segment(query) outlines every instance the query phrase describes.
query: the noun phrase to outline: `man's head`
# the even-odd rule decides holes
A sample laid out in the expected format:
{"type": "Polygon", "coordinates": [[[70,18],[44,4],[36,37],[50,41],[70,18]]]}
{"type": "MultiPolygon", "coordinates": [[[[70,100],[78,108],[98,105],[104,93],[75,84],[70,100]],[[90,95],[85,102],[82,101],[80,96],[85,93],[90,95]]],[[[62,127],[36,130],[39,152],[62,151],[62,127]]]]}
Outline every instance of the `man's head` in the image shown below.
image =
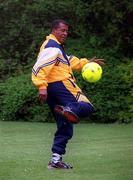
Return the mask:
{"type": "Polygon", "coordinates": [[[54,20],[52,24],[52,32],[51,32],[57,39],[61,44],[64,44],[68,35],[68,31],[69,27],[68,23],[61,19],[56,19],[58,20],[54,20]]]}

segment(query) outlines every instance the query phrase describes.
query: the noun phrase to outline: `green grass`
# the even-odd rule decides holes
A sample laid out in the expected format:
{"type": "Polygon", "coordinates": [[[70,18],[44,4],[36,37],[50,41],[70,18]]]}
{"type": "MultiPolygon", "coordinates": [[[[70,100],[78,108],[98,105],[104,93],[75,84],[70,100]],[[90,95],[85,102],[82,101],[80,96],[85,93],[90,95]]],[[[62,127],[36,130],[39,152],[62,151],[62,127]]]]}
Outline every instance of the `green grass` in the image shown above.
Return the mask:
{"type": "Polygon", "coordinates": [[[133,178],[133,124],[124,125],[116,124],[110,124],[106,125],[98,124],[81,124],[75,125],[75,131],[74,136],[67,146],[67,153],[64,157],[64,160],[71,163],[75,168],[71,170],[48,170],[46,167],[48,162],[51,155],[50,149],[51,147],[53,135],[56,129],[55,124],[41,123],[12,122],[0,122],[0,180],[132,180],[133,178]]]}

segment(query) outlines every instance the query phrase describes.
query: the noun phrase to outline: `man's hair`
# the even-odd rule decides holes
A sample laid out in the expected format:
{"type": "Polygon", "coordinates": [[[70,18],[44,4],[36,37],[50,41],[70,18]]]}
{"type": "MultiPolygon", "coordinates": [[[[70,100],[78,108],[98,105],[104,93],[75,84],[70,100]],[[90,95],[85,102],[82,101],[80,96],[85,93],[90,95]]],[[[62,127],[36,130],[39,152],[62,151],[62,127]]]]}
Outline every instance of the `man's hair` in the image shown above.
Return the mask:
{"type": "Polygon", "coordinates": [[[51,30],[58,28],[60,23],[64,24],[68,26],[70,25],[64,20],[62,19],[57,19],[52,22],[51,30]]]}

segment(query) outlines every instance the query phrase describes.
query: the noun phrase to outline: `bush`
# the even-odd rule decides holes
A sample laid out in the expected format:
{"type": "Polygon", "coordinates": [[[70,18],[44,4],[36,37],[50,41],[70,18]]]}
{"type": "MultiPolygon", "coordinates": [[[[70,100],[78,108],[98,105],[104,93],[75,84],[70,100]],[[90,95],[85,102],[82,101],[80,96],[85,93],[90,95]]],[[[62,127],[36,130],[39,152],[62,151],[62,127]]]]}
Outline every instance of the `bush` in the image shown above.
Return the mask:
{"type": "Polygon", "coordinates": [[[133,121],[133,104],[132,106],[133,98],[133,92],[132,88],[133,74],[132,72],[133,62],[131,61],[127,63],[124,63],[114,66],[109,65],[103,68],[103,75],[102,79],[98,82],[94,84],[88,84],[85,82],[80,82],[81,85],[88,97],[90,97],[93,104],[96,109],[96,112],[92,115],[92,120],[99,122],[107,122],[105,123],[114,122],[121,122],[128,123],[133,121]]]}
{"type": "Polygon", "coordinates": [[[49,121],[49,119],[52,120],[52,116],[48,109],[47,105],[42,106],[38,101],[37,92],[37,91],[33,86],[31,82],[31,78],[29,74],[25,74],[27,75],[22,75],[18,77],[13,77],[8,79],[5,83],[1,83],[0,90],[1,94],[0,95],[1,105],[0,103],[1,109],[0,115],[1,119],[2,120],[17,120],[36,121],[49,121]]]}
{"type": "Polygon", "coordinates": [[[15,73],[17,74],[17,69],[27,68],[27,64],[31,64],[31,59],[36,59],[36,51],[38,51],[39,45],[44,38],[50,31],[50,25],[53,19],[58,18],[62,18],[68,21],[72,26],[70,36],[76,39],[80,37],[85,37],[86,39],[94,48],[104,46],[102,47],[114,48],[118,53],[122,53],[130,57],[132,56],[132,33],[133,29],[132,24],[132,20],[133,10],[131,1],[124,0],[120,2],[116,2],[112,0],[108,1],[104,0],[94,1],[78,0],[74,1],[64,0],[66,1],[58,0],[56,2],[56,7],[52,5],[55,4],[54,0],[45,1],[47,0],[13,0],[5,0],[0,3],[0,36],[1,42],[0,46],[1,50],[0,59],[3,59],[3,69],[2,71],[6,77],[7,72],[10,76],[15,73]]]}
{"type": "Polygon", "coordinates": [[[94,83],[88,83],[82,80],[82,78],[80,74],[75,72],[75,76],[77,80],[77,82],[94,105],[96,110],[96,111],[91,118],[92,121],[103,122],[117,122],[115,121],[128,123],[133,121],[133,115],[132,113],[133,109],[132,102],[133,100],[132,95],[133,97],[132,84],[133,79],[132,68],[133,64],[132,59],[121,57],[115,50],[107,48],[98,48],[99,45],[98,45],[95,40],[95,48],[90,42],[88,38],[88,42],[83,39],[78,40],[72,40],[72,38],[69,42],[70,46],[68,48],[68,52],[71,52],[76,55],[80,57],[86,57],[90,58],[94,56],[100,57],[105,59],[106,64],[103,68],[103,75],[102,79],[98,82],[93,84],[94,83]]]}
{"type": "MultiPolygon", "coordinates": [[[[133,64],[132,59],[120,57],[116,52],[107,48],[93,48],[91,43],[87,42],[83,39],[75,40],[70,39],[69,42],[70,46],[67,47],[67,51],[79,57],[93,57],[95,54],[97,57],[101,57],[106,60],[106,64],[103,68],[103,75],[102,79],[98,82],[93,84],[85,82],[82,78],[80,73],[75,73],[75,76],[79,85],[95,106],[96,111],[93,115],[90,120],[92,121],[109,123],[110,122],[123,122],[127,123],[133,121],[133,108],[132,104],[133,98],[132,82],[133,76],[132,70],[133,68],[133,64]]],[[[51,112],[46,104],[43,106],[38,102],[37,91],[32,84],[31,79],[31,67],[29,74],[21,75],[17,77],[13,77],[2,83],[0,89],[1,114],[0,115],[2,120],[17,120],[36,121],[40,121],[44,122],[47,121],[51,122],[53,119],[51,112]]],[[[84,119],[88,121],[88,118],[84,119]]]]}
{"type": "Polygon", "coordinates": [[[75,23],[75,31],[77,31],[72,34],[78,34],[82,36],[81,32],[84,30],[83,25],[79,22],[83,22],[84,18],[84,13],[83,4],[80,0],[74,1],[68,1],[70,0],[65,1],[57,0],[56,3],[56,8],[52,5],[56,2],[53,0],[46,1],[44,0],[36,0],[32,1],[22,0],[10,0],[4,1],[0,4],[0,36],[1,42],[0,46],[1,50],[1,54],[0,55],[3,60],[3,65],[8,64],[11,66],[3,66],[4,69],[3,72],[4,73],[8,72],[11,75],[15,73],[17,74],[17,70],[21,65],[21,69],[27,68],[27,64],[31,64],[31,59],[36,59],[36,52],[38,49],[45,36],[50,33],[51,23],[54,19],[58,18],[62,18],[68,20],[70,24],[75,23]],[[77,14],[79,10],[82,10],[82,13],[77,14]]]}
{"type": "Polygon", "coordinates": [[[118,118],[120,122],[133,122],[133,90],[132,86],[133,82],[133,70],[132,72],[133,66],[133,59],[131,59],[131,61],[126,64],[124,64],[124,63],[119,66],[118,65],[118,70],[122,72],[121,73],[122,77],[121,76],[123,83],[123,91],[121,91],[121,95],[123,96],[123,100],[125,100],[121,102],[121,109],[118,113],[118,118]]]}

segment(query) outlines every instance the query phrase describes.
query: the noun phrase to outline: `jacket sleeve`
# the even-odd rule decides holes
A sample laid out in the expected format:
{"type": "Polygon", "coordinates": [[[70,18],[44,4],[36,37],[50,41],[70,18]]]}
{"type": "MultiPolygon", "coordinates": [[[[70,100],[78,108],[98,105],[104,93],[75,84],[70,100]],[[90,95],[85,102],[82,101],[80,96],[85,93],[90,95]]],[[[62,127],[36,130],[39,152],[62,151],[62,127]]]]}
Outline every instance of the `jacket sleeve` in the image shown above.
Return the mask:
{"type": "Polygon", "coordinates": [[[81,71],[81,70],[85,64],[89,63],[89,60],[86,58],[80,58],[80,59],[75,56],[71,56],[69,59],[71,66],[72,70],[81,71]]]}
{"type": "Polygon", "coordinates": [[[57,48],[49,47],[50,48],[43,49],[39,54],[36,62],[34,66],[33,65],[32,74],[32,81],[35,86],[39,89],[46,89],[48,84],[47,81],[47,77],[52,69],[57,60],[58,54],[58,50],[57,48]]]}

